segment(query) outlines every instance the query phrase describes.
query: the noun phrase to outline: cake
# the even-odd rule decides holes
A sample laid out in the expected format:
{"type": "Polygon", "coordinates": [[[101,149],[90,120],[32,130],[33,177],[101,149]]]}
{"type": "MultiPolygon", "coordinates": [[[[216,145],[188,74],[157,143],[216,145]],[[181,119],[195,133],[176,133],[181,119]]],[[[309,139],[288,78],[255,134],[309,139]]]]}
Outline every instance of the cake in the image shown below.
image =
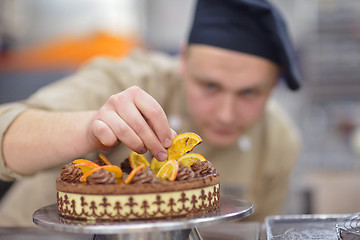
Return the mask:
{"type": "Polygon", "coordinates": [[[97,163],[86,160],[76,160],[63,166],[60,176],[56,179],[57,197],[57,207],[59,215],[63,218],[70,219],[104,221],[116,221],[145,220],[197,215],[213,211],[219,207],[220,199],[220,179],[219,174],[209,162],[199,154],[191,153],[186,153],[176,160],[172,159],[162,163],[153,158],[150,165],[142,155],[131,152],[128,159],[123,162],[120,167],[111,165],[104,155],[100,154],[97,163]]]}

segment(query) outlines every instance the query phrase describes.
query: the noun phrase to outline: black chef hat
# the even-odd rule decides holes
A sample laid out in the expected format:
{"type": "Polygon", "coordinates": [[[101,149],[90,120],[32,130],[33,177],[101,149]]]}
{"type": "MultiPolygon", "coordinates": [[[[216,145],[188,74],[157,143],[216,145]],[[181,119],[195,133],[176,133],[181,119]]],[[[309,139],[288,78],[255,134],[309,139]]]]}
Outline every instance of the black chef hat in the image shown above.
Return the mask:
{"type": "Polygon", "coordinates": [[[300,74],[296,63],[294,50],[287,29],[285,21],[277,9],[265,0],[198,0],[195,12],[193,24],[189,37],[188,43],[201,44],[209,45],[251,54],[268,59],[278,64],[284,68],[284,78],[289,88],[295,90],[300,89],[300,74]]]}

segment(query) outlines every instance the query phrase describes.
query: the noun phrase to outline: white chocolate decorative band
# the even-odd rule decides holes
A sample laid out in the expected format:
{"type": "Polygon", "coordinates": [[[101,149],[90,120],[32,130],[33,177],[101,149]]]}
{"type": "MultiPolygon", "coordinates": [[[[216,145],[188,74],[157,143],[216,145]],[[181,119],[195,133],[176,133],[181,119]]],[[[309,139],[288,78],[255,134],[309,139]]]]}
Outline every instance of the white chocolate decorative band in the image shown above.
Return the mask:
{"type": "Polygon", "coordinates": [[[109,220],[113,221],[137,219],[148,219],[170,217],[187,215],[197,213],[202,213],[218,208],[220,201],[220,185],[217,184],[212,186],[201,188],[188,190],[169,192],[156,193],[138,194],[114,195],[95,195],[70,193],[58,191],[57,196],[57,207],[60,215],[67,218],[77,219],[98,220],[109,220]]]}

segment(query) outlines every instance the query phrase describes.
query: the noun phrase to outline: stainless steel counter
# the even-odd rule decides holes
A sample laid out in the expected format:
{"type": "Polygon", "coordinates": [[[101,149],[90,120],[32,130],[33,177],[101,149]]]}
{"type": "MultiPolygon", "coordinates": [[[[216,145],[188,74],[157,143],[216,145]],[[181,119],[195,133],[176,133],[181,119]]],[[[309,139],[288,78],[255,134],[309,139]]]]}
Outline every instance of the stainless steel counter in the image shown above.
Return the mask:
{"type": "Polygon", "coordinates": [[[265,232],[262,228],[262,224],[257,222],[230,222],[204,227],[200,227],[199,230],[201,237],[205,240],[225,240],[223,239],[230,240],[256,240],[261,239],[265,240],[266,238],[265,232]]]}
{"type": "Polygon", "coordinates": [[[38,227],[34,226],[35,227],[23,228],[14,227],[12,228],[0,228],[0,239],[9,240],[86,240],[84,239],[89,240],[90,236],[85,234],[65,233],[52,231],[48,230],[38,227]]]}
{"type": "MultiPolygon", "coordinates": [[[[256,222],[247,222],[239,223],[235,222],[226,223],[213,225],[199,228],[199,232],[204,240],[224,240],[222,239],[230,240],[234,239],[241,240],[260,240],[261,231],[261,224],[256,222]]],[[[30,228],[0,228],[0,239],[23,240],[87,240],[92,239],[92,235],[88,234],[69,233],[53,231],[38,227],[34,226],[36,227],[30,228]]]]}
{"type": "MultiPolygon", "coordinates": [[[[241,240],[278,240],[282,239],[296,240],[298,239],[337,240],[336,224],[350,215],[293,215],[271,216],[267,217],[264,224],[257,222],[247,222],[243,221],[237,222],[226,222],[207,226],[203,226],[198,228],[200,234],[203,240],[230,240],[234,239],[241,240]]],[[[60,232],[48,230],[37,226],[31,228],[0,228],[0,239],[23,240],[56,240],[60,239],[75,240],[79,240],[92,239],[90,234],[84,234],[60,232]]],[[[190,235],[189,240],[192,240],[190,235]]]]}

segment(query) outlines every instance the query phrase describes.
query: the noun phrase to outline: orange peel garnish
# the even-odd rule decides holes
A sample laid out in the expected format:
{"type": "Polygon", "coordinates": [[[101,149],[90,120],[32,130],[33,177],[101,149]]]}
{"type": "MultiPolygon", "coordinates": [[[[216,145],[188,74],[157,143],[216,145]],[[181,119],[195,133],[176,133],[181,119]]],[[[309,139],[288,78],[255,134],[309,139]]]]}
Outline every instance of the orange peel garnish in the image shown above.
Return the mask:
{"type": "Polygon", "coordinates": [[[198,135],[194,133],[189,132],[185,132],[176,136],[172,141],[172,145],[167,149],[168,153],[168,160],[177,159],[182,155],[186,153],[191,151],[194,147],[202,142],[202,138],[198,135]]]}
{"type": "Polygon", "coordinates": [[[101,170],[103,168],[102,166],[98,166],[98,167],[92,169],[83,174],[83,175],[80,179],[81,183],[82,182],[86,181],[87,177],[97,171],[101,170]]]}
{"type": "Polygon", "coordinates": [[[74,164],[73,166],[76,167],[80,168],[83,174],[84,174],[91,170],[95,168],[100,167],[100,166],[95,163],[94,163],[90,161],[91,163],[86,162],[82,162],[74,164]]]}
{"type": "Polygon", "coordinates": [[[110,172],[114,173],[116,178],[119,179],[121,179],[123,175],[123,173],[120,167],[113,165],[106,165],[102,166],[102,168],[110,172]]]}
{"type": "Polygon", "coordinates": [[[145,164],[143,164],[139,166],[132,170],[128,176],[125,180],[126,185],[127,184],[131,183],[132,180],[137,172],[144,168],[146,168],[145,164]]]}
{"type": "Polygon", "coordinates": [[[104,154],[100,153],[99,154],[99,158],[107,165],[111,165],[110,161],[108,160],[104,154]]]}
{"type": "Polygon", "coordinates": [[[99,166],[90,170],[85,173],[84,174],[80,179],[81,182],[86,181],[87,177],[94,173],[94,172],[98,171],[102,169],[104,169],[115,174],[115,176],[119,181],[122,178],[123,174],[121,168],[118,167],[114,165],[106,165],[102,166],[99,166]]]}
{"type": "Polygon", "coordinates": [[[174,181],[176,178],[178,171],[178,162],[175,160],[168,160],[161,168],[158,172],[157,175],[157,177],[163,179],[167,179],[171,181],[174,181]]]}

